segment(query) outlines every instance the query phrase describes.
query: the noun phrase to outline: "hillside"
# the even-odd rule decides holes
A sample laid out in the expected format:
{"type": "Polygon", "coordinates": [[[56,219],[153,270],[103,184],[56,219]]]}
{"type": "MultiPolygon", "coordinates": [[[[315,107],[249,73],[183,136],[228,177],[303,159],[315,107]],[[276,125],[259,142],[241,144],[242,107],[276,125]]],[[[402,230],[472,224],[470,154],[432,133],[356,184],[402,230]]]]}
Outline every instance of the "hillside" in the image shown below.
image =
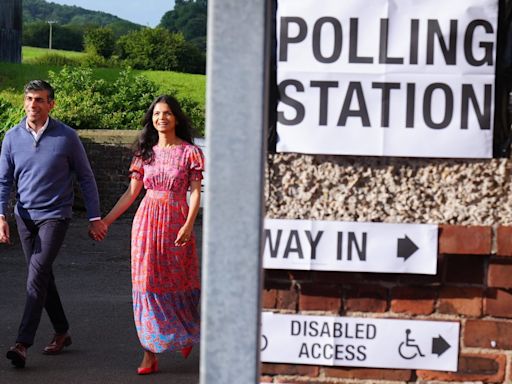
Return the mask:
{"type": "Polygon", "coordinates": [[[87,10],[83,8],[75,6],[62,5],[42,0],[23,0],[22,4],[23,10],[23,23],[29,23],[43,21],[53,20],[62,25],[72,24],[79,25],[97,25],[104,26],[112,24],[122,26],[127,29],[138,29],[142,27],[141,25],[125,20],[113,15],[104,12],[87,10]]]}

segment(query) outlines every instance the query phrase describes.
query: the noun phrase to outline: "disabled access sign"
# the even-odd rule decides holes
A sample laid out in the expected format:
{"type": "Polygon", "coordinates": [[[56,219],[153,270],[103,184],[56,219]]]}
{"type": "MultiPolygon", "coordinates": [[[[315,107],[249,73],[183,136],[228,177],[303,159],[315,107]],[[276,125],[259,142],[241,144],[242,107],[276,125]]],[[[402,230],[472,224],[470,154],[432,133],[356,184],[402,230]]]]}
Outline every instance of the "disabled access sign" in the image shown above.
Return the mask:
{"type": "Polygon", "coordinates": [[[459,347],[459,330],[460,326],[458,322],[345,317],[311,316],[264,312],[262,315],[261,362],[337,366],[415,369],[423,369],[445,371],[457,371],[459,347]]]}

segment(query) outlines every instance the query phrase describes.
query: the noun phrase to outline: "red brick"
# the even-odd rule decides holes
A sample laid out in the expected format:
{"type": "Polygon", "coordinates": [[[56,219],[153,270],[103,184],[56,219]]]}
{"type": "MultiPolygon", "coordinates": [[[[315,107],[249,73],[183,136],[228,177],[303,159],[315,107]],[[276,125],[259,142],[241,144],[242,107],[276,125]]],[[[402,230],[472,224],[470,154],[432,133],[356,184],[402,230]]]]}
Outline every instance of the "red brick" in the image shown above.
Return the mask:
{"type": "Polygon", "coordinates": [[[494,259],[490,261],[488,271],[488,286],[496,288],[512,288],[512,264],[510,261],[501,259],[501,260],[494,259]]]}
{"type": "Polygon", "coordinates": [[[419,379],[429,381],[458,381],[456,382],[466,381],[486,383],[502,383],[505,377],[506,361],[506,356],[499,354],[464,354],[459,357],[457,372],[446,372],[436,371],[416,370],[419,379]]]}
{"type": "Polygon", "coordinates": [[[441,288],[438,306],[438,312],[446,314],[455,314],[474,317],[480,317],[482,313],[482,297],[484,292],[483,288],[477,287],[453,287],[448,286],[441,288]]]}
{"type": "Polygon", "coordinates": [[[268,376],[261,376],[259,380],[260,383],[271,383],[273,382],[273,378],[268,376]]]}
{"type": "Polygon", "coordinates": [[[319,366],[305,365],[283,364],[263,363],[262,362],[261,369],[262,374],[271,375],[299,375],[311,377],[317,377],[319,373],[319,366]]]}
{"type": "Polygon", "coordinates": [[[385,369],[363,368],[330,367],[324,369],[325,377],[350,379],[367,380],[378,380],[401,381],[409,381],[414,379],[413,372],[414,371],[401,369],[385,369]]]}
{"type": "Polygon", "coordinates": [[[491,316],[498,317],[512,318],[512,292],[499,289],[489,289],[484,300],[484,313],[491,316]]]}
{"type": "Polygon", "coordinates": [[[492,236],[492,228],[489,226],[470,226],[448,225],[440,225],[439,252],[441,253],[454,254],[463,254],[486,255],[491,254],[492,236]]]}
{"type": "Polygon", "coordinates": [[[480,256],[470,255],[444,255],[444,281],[448,283],[467,284],[474,284],[483,285],[485,280],[485,261],[486,259],[480,256]]]}
{"type": "Polygon", "coordinates": [[[500,256],[512,256],[512,226],[499,226],[497,232],[497,254],[500,256]]]}
{"type": "Polygon", "coordinates": [[[313,284],[301,284],[301,291],[299,299],[299,311],[305,311],[309,310],[314,311],[324,311],[339,314],[341,311],[342,305],[341,290],[338,286],[331,284],[320,284],[317,283],[313,284]]]}
{"type": "Polygon", "coordinates": [[[388,292],[387,288],[379,286],[360,285],[352,287],[346,292],[345,301],[345,311],[362,312],[385,312],[387,309],[388,292]]]}
{"type": "Polygon", "coordinates": [[[396,287],[392,289],[391,296],[392,297],[391,304],[391,310],[396,313],[405,313],[419,315],[428,315],[433,313],[436,295],[436,288],[432,287],[396,287]]]}
{"type": "Polygon", "coordinates": [[[512,349],[512,323],[505,321],[483,320],[467,320],[463,328],[463,343],[465,347],[487,348],[506,349],[512,349]]]}
{"type": "Polygon", "coordinates": [[[262,295],[262,308],[267,309],[272,309],[276,308],[277,300],[277,290],[273,289],[269,290],[263,290],[262,295]]]}

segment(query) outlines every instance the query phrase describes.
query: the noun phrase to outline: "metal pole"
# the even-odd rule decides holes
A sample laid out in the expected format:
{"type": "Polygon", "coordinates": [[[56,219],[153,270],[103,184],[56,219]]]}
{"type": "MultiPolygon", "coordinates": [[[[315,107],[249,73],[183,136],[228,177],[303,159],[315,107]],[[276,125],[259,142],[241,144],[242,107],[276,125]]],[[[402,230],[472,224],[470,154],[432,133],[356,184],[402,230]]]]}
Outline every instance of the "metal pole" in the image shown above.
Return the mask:
{"type": "Polygon", "coordinates": [[[207,118],[207,181],[206,186],[203,247],[202,318],[200,384],[253,384],[259,381],[260,298],[261,288],[261,239],[263,211],[263,179],[267,98],[267,46],[266,42],[267,0],[210,0],[208,5],[207,118]]]}
{"type": "Polygon", "coordinates": [[[50,27],[49,32],[49,50],[52,50],[52,25],[57,22],[55,21],[47,21],[50,27]]]}

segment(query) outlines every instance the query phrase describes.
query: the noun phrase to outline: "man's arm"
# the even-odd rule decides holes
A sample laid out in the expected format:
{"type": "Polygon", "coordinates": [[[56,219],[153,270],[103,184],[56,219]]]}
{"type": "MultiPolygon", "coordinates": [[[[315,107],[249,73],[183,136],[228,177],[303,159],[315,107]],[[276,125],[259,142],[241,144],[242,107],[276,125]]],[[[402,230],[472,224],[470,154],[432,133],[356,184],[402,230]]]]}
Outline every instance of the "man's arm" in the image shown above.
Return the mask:
{"type": "Polygon", "coordinates": [[[83,196],[87,212],[87,217],[90,219],[102,217],[101,216],[99,197],[97,186],[91,167],[84,148],[77,134],[75,134],[73,138],[72,153],[72,165],[77,177],[83,196]]]}

